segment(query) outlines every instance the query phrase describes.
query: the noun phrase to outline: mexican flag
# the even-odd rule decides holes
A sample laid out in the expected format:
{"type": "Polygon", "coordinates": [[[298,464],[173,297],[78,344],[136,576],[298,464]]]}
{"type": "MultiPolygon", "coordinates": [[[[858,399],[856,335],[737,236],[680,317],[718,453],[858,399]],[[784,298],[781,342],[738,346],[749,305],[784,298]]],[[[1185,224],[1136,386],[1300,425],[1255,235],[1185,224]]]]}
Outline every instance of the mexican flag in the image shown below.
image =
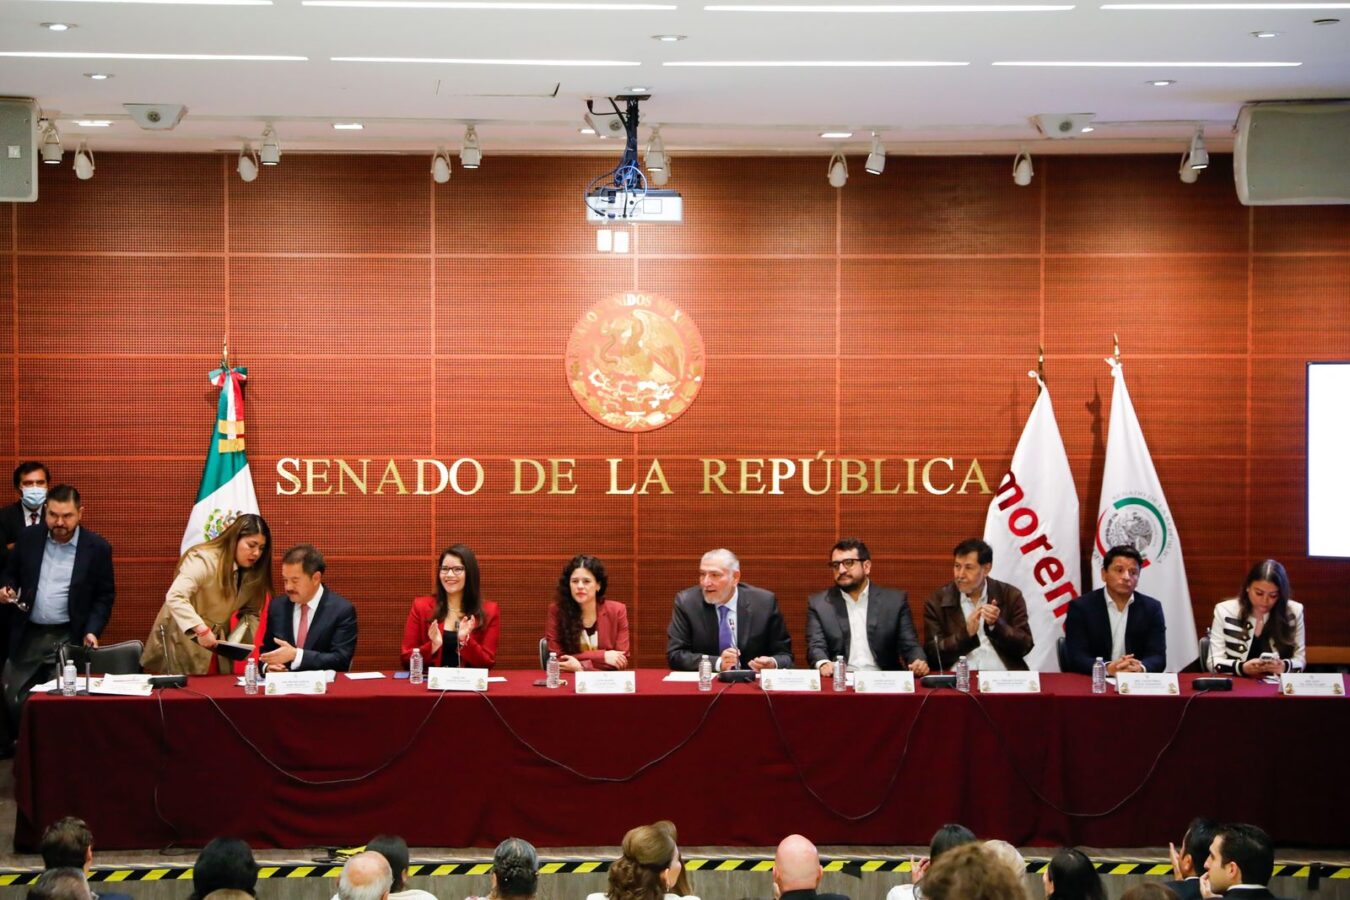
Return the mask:
{"type": "Polygon", "coordinates": [[[1113,545],[1132,544],[1144,559],[1137,590],[1160,601],[1166,621],[1167,672],[1179,672],[1198,658],[1197,636],[1178,531],[1166,501],[1126,385],[1120,362],[1108,358],[1114,381],[1101,496],[1092,549],[1093,588],[1102,587],[1101,569],[1104,555],[1113,545]]]}
{"type": "Polygon", "coordinates": [[[1058,671],[1057,642],[1063,635],[1063,619],[1069,601],[1080,593],[1079,500],[1048,390],[1035,371],[1028,373],[1041,387],[1015,450],[1008,473],[1002,479],[988,509],[983,538],[994,550],[990,577],[1017,586],[1023,593],[1035,645],[1025,660],[1032,671],[1058,671]]]}
{"type": "Polygon", "coordinates": [[[194,545],[216,537],[241,514],[260,512],[245,451],[245,432],[243,386],[247,378],[247,368],[223,367],[210,373],[211,383],[220,388],[216,421],[206,458],[200,487],[180,547],[180,554],[194,545]]]}

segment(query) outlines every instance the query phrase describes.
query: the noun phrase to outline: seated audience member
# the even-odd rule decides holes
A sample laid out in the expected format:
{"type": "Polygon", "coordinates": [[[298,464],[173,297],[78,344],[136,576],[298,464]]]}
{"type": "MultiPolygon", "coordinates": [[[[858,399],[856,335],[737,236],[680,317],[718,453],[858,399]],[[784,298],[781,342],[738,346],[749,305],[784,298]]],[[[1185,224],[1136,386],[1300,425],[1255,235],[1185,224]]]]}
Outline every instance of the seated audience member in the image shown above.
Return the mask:
{"type": "Polygon", "coordinates": [[[1286,569],[1277,560],[1267,559],[1251,567],[1239,596],[1221,601],[1215,608],[1210,634],[1210,652],[1209,667],[1213,672],[1255,677],[1303,671],[1306,664],[1306,647],[1303,605],[1292,599],[1292,591],[1286,569]],[[1277,658],[1262,658],[1270,654],[1277,658]]]}
{"type": "MultiPolygon", "coordinates": [[[[38,847],[43,859],[45,869],[78,868],[88,877],[91,871],[93,862],[93,836],[86,823],[82,819],[67,816],[54,822],[45,830],[38,847]]],[[[128,894],[99,891],[97,896],[102,900],[131,900],[128,894]]]]}
{"type": "MultiPolygon", "coordinates": [[[[204,900],[250,900],[251,895],[243,891],[235,889],[220,889],[209,894],[204,900]]],[[[106,895],[98,894],[95,900],[101,900],[106,895]]]]}
{"type": "Polygon", "coordinates": [[[1201,900],[1200,883],[1211,844],[1219,826],[1215,820],[1198,816],[1189,824],[1180,849],[1169,843],[1169,851],[1172,864],[1174,880],[1165,884],[1182,900],[1201,900]]]}
{"type": "Polygon", "coordinates": [[[70,867],[60,867],[44,871],[34,882],[27,894],[28,900],[94,900],[84,872],[80,868],[70,867]]]}
{"type": "Polygon", "coordinates": [[[1106,893],[1101,879],[1089,857],[1077,848],[1063,848],[1053,856],[1043,875],[1043,882],[1047,900],[1106,900],[1106,893]]]}
{"type": "Polygon", "coordinates": [[[1025,884],[1027,869],[1025,859],[1017,848],[1008,842],[1000,839],[986,840],[983,845],[993,859],[1007,867],[1008,871],[1025,884]]]}
{"type": "Polygon", "coordinates": [[[1122,894],[1120,900],[1178,900],[1178,895],[1165,885],[1154,882],[1146,882],[1132,886],[1122,894]]]}
{"type": "Polygon", "coordinates": [[[621,856],[609,866],[607,893],[589,895],[587,900],[605,897],[609,900],[663,900],[676,897],[673,891],[678,883],[683,868],[673,826],[668,820],[649,825],[639,826],[628,831],[622,843],[621,856]]]}
{"type": "Polygon", "coordinates": [[[921,895],[918,885],[929,867],[943,854],[962,845],[975,842],[977,838],[971,830],[959,824],[945,824],[934,833],[930,843],[930,853],[927,858],[919,859],[911,858],[911,884],[896,886],[888,892],[886,900],[907,900],[921,895]]]}
{"type": "Polygon", "coordinates": [[[701,559],[698,585],[676,594],[668,635],[667,658],[671,670],[697,671],[702,654],[712,658],[715,672],[746,667],[757,672],[765,668],[791,668],[793,663],[791,641],[774,593],[740,582],[740,563],[736,556],[725,548],[706,552],[701,559]]]}
{"type": "Polygon", "coordinates": [[[813,843],[803,836],[794,834],[782,840],[776,850],[773,872],[773,893],[776,900],[815,900],[822,897],[831,900],[847,900],[846,895],[831,893],[818,893],[818,888],[823,877],[823,871],[817,849],[813,843]]]}
{"type": "Polygon", "coordinates": [[[906,591],[876,585],[869,580],[872,567],[869,549],[860,539],[845,538],[838,541],[831,550],[829,565],[834,587],[808,597],[806,629],[808,664],[818,669],[824,679],[832,676],[836,658],[844,655],[848,668],[855,670],[901,670],[907,668],[917,676],[927,675],[929,669],[918,640],[906,591]]]}
{"type": "Polygon", "coordinates": [[[545,631],[549,650],[558,653],[562,671],[626,669],[629,661],[630,639],[626,608],[623,603],[606,598],[608,578],[602,561],[593,556],[577,555],[566,564],[559,579],[545,631]]]}
{"type": "Polygon", "coordinates": [[[971,843],[957,848],[943,855],[926,873],[922,887],[924,900],[1028,900],[1023,878],[1015,877],[1008,867],[990,849],[979,843],[971,843]]]}
{"type": "Polygon", "coordinates": [[[1220,827],[1213,840],[1206,862],[1206,874],[1202,879],[1202,896],[1217,894],[1229,900],[1279,900],[1268,888],[1274,865],[1274,848],[1270,837],[1259,827],[1248,824],[1228,824],[1220,827]]]}
{"type": "Polygon", "coordinates": [[[1069,602],[1065,622],[1065,644],[1070,672],[1090,674],[1095,658],[1101,657],[1106,663],[1107,674],[1113,676],[1118,672],[1163,672],[1167,663],[1164,613],[1160,602],[1135,590],[1143,564],[1142,555],[1131,545],[1118,545],[1107,550],[1101,572],[1104,585],[1069,602]]]}
{"type": "Polygon", "coordinates": [[[204,900],[210,894],[218,890],[238,890],[250,895],[256,895],[256,885],[259,867],[248,844],[241,840],[232,838],[215,838],[204,847],[193,866],[193,891],[188,900],[204,900]]]}
{"type": "Polygon", "coordinates": [[[327,563],[319,549],[307,544],[291,547],[282,559],[283,588],[286,596],[276,598],[270,603],[260,659],[269,671],[332,670],[348,672],[357,644],[357,615],[351,603],[322,584],[327,563]]]}
{"type": "Polygon", "coordinates": [[[953,668],[959,656],[966,656],[972,670],[993,671],[1024,670],[1028,668],[1024,658],[1033,649],[1034,641],[1023,596],[1017,587],[988,577],[993,561],[993,549],[981,539],[968,539],[954,547],[953,580],[933,593],[925,604],[925,651],[932,666],[953,668]]]}
{"type": "Polygon", "coordinates": [[[436,900],[435,896],[427,891],[406,887],[406,881],[409,876],[410,860],[409,850],[406,841],[398,836],[380,835],[367,842],[366,849],[383,855],[391,867],[393,880],[390,889],[389,900],[436,900]]]}
{"type": "Polygon", "coordinates": [[[368,850],[351,856],[344,865],[339,880],[337,896],[342,900],[388,900],[393,879],[393,873],[389,861],[380,853],[368,850]]]}
{"type": "MultiPolygon", "coordinates": [[[[537,852],[530,843],[518,838],[508,838],[500,843],[494,852],[491,880],[492,886],[487,900],[532,900],[537,892],[537,882],[539,866],[537,852]]],[[[480,900],[480,898],[470,897],[465,900],[480,900]]],[[[603,893],[590,896],[604,897],[603,893]]]]}
{"type": "Polygon", "coordinates": [[[425,666],[487,668],[494,667],[499,642],[500,624],[498,603],[482,600],[480,570],[474,552],[464,544],[454,544],[442,551],[439,558],[435,596],[415,597],[406,622],[401,651],[402,666],[408,669],[413,649],[419,649],[425,666]]]}

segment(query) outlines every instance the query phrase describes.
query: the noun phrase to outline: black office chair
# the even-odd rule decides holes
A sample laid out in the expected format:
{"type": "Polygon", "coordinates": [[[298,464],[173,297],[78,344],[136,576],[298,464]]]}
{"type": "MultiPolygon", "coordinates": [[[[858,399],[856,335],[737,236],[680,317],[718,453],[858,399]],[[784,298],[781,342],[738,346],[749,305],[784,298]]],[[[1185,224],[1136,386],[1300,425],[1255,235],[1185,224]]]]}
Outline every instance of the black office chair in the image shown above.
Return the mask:
{"type": "Polygon", "coordinates": [[[1057,639],[1056,649],[1059,666],[1061,672],[1069,672],[1068,657],[1065,637],[1062,636],[1057,639]]]}
{"type": "Polygon", "coordinates": [[[93,675],[112,675],[138,674],[142,672],[140,661],[144,646],[141,640],[130,640],[119,643],[93,649],[68,644],[67,650],[68,656],[74,663],[79,673],[83,674],[87,662],[93,675]]]}
{"type": "Polygon", "coordinates": [[[547,638],[541,638],[539,641],[539,650],[540,666],[541,670],[546,670],[549,656],[549,648],[547,638]]]}
{"type": "Polygon", "coordinates": [[[1210,667],[1210,638],[1207,633],[1199,638],[1199,659],[1200,671],[1204,673],[1209,673],[1212,671],[1210,667]]]}

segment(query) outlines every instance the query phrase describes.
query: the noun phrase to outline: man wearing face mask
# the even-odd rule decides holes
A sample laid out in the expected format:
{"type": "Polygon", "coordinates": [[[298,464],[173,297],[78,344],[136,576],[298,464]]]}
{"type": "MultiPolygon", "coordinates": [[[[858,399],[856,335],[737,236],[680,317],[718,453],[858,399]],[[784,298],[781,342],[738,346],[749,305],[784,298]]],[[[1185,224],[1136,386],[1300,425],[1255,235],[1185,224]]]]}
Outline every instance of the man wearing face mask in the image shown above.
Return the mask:
{"type": "Polygon", "coordinates": [[[24,461],[14,470],[13,479],[14,488],[21,498],[13,503],[0,509],[0,571],[4,570],[20,531],[26,527],[43,524],[45,520],[45,505],[50,476],[45,464],[35,461],[24,461]]]}

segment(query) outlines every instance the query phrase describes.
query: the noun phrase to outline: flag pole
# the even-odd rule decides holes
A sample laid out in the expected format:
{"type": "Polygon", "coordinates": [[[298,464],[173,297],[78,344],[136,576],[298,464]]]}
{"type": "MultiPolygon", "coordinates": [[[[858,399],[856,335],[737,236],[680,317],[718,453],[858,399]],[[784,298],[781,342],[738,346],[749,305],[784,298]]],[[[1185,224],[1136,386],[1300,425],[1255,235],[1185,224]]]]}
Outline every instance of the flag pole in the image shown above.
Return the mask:
{"type": "Polygon", "coordinates": [[[228,346],[228,332],[224,332],[222,338],[222,351],[220,367],[222,371],[229,371],[228,346]]]}
{"type": "Polygon", "coordinates": [[[1118,334],[1113,334],[1113,354],[1116,364],[1119,365],[1121,358],[1120,346],[1118,334]]]}
{"type": "Polygon", "coordinates": [[[1038,394],[1045,389],[1044,361],[1045,357],[1044,345],[1038,345],[1037,371],[1038,381],[1038,394]]]}

